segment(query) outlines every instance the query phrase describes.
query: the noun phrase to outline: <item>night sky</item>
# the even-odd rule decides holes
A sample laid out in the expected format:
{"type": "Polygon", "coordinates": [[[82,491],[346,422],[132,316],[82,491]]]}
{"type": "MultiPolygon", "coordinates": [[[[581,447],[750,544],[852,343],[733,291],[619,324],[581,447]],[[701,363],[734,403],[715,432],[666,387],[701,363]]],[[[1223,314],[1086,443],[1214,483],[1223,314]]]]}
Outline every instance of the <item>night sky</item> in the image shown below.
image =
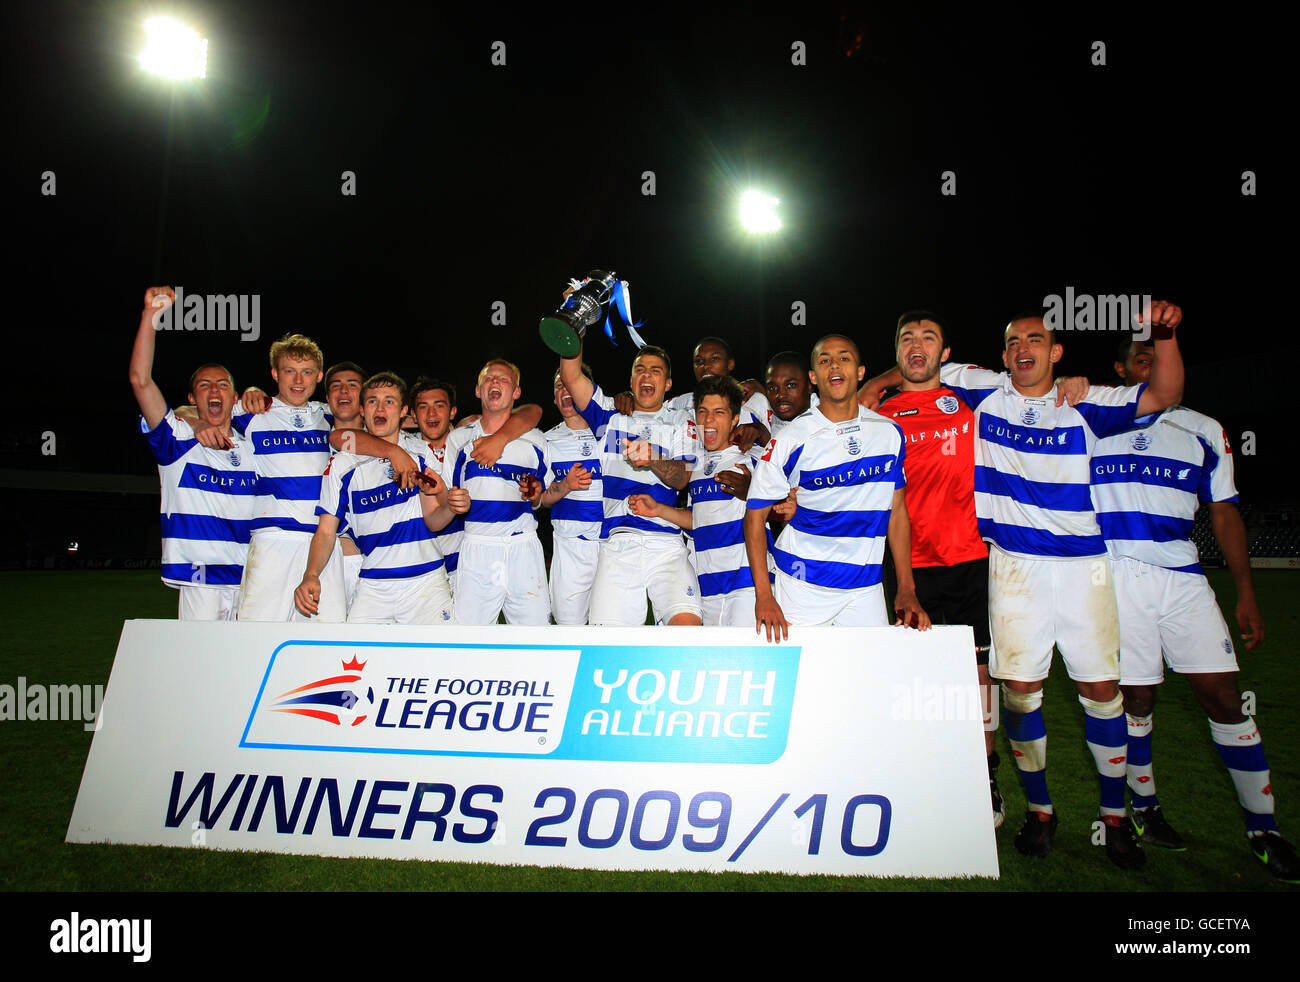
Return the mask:
{"type": "MultiPolygon", "coordinates": [[[[155,280],[195,293],[260,295],[260,340],[249,344],[234,333],[160,333],[155,377],[170,400],[181,402],[190,369],[206,360],[226,362],[240,384],[271,388],[266,346],[288,330],[315,336],[329,361],[449,377],[461,388],[461,414],[475,411],[472,381],[485,357],[506,356],[524,367],[524,400],[545,404],[544,428],[557,421],[549,385],[555,362],[536,334],[570,276],[611,267],[629,280],[643,336],[673,353],[679,390],[689,383],[692,341],[716,333],[735,343],[740,378],[759,374],[765,356],[838,330],[858,339],[871,375],[891,363],[893,322],[905,308],[935,307],[952,322],[954,358],[999,368],[1001,330],[1009,315],[1055,292],[1154,294],[1183,304],[1188,405],[1223,419],[1234,442],[1255,431],[1257,455],[1237,459],[1243,496],[1271,494],[1289,466],[1283,422],[1272,418],[1295,341],[1267,310],[1290,281],[1278,105],[1287,58],[1277,26],[1078,15],[1033,22],[981,9],[935,17],[883,8],[798,5],[775,17],[736,7],[530,7],[525,14],[490,5],[422,12],[372,5],[246,3],[49,3],[5,9],[7,315],[18,409],[0,429],[0,468],[153,474],[126,373],[143,290],[155,280]],[[145,15],[177,15],[209,38],[209,77],[197,83],[163,83],[136,65],[145,15]],[[739,231],[735,200],[751,184],[780,198],[784,230],[760,241],[739,231]],[[59,433],[57,456],[40,455],[41,432],[59,433]],[[956,196],[940,194],[942,171],[956,172],[956,196]],[[356,196],[339,193],[346,170],[356,173],[356,196]],[[1241,194],[1245,170],[1256,172],[1257,195],[1241,194]],[[1106,42],[1106,66],[1090,64],[1096,40],[1106,42]],[[54,171],[57,194],[42,195],[42,172],[54,171]],[[793,302],[806,304],[806,325],[791,325],[793,302]],[[505,67],[491,64],[493,42],[505,42],[505,67]],[[493,302],[505,302],[506,325],[491,324],[493,302]],[[806,65],[791,64],[793,42],[806,44],[806,65]],[[643,195],[643,172],[654,171],[655,195],[643,195]]],[[[1061,370],[1109,382],[1115,335],[1070,335],[1061,370]]],[[[595,336],[587,355],[607,391],[625,387],[634,347],[620,334],[618,348],[595,336]]]]}

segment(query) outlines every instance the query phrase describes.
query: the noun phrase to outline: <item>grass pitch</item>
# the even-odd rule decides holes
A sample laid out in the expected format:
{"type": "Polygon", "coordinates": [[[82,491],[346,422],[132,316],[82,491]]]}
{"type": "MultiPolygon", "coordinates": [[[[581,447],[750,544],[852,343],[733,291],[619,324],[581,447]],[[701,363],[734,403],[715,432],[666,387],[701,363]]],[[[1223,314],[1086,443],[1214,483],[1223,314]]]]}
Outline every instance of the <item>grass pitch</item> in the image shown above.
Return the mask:
{"type": "MultiPolygon", "coordinates": [[[[275,891],[430,890],[457,891],[988,891],[1246,891],[1295,889],[1275,882],[1249,854],[1232,784],[1212,744],[1204,716],[1183,677],[1170,676],[1162,688],[1156,713],[1154,757],[1160,800],[1190,848],[1182,854],[1150,849],[1145,869],[1129,874],[1112,867],[1090,836],[1097,800],[1097,778],[1083,738],[1083,714],[1058,658],[1047,684],[1044,708],[1049,739],[1049,784],[1061,821],[1053,852],[1045,861],[1022,858],[1011,843],[1026,807],[1004,734],[997,735],[1008,818],[997,834],[1002,879],[926,880],[750,874],[633,873],[408,861],[343,859],[155,847],[70,845],[63,841],[91,739],[80,721],[0,721],[4,790],[0,797],[0,889],[82,891],[275,891]]],[[[124,618],[174,618],[177,594],[161,585],[153,572],[71,571],[0,574],[7,613],[0,662],[0,683],[97,684],[106,683],[124,618]]],[[[1293,655],[1300,640],[1300,607],[1294,603],[1300,576],[1292,572],[1259,570],[1255,582],[1268,627],[1264,648],[1241,655],[1241,689],[1252,693],[1278,798],[1279,824],[1293,842],[1300,834],[1300,667],[1293,655]]],[[[1234,591],[1226,571],[1209,573],[1231,626],[1234,591]]]]}

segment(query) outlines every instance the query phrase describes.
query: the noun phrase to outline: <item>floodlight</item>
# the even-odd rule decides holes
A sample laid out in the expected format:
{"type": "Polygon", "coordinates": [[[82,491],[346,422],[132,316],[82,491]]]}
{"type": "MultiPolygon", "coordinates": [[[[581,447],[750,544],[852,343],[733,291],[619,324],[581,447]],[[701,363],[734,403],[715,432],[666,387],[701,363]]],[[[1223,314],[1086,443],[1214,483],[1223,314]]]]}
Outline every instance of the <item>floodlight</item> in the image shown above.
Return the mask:
{"type": "Polygon", "coordinates": [[[144,25],[147,39],[146,48],[139,54],[139,62],[146,71],[164,78],[176,80],[180,79],[201,78],[206,77],[207,39],[202,38],[192,29],[173,19],[160,17],[148,20],[144,25]]]}
{"type": "Polygon", "coordinates": [[[783,226],[774,207],[779,204],[779,200],[757,190],[749,190],[742,195],[740,203],[740,216],[742,224],[747,231],[758,234],[777,231],[783,226]]]}

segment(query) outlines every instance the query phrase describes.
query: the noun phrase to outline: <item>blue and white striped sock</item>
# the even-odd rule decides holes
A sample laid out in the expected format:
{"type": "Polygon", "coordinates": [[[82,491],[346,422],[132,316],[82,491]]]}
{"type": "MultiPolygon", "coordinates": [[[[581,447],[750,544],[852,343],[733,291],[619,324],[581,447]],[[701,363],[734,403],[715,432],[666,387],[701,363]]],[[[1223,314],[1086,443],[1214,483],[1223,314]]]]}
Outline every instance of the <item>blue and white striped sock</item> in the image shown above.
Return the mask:
{"type": "Polygon", "coordinates": [[[1100,790],[1100,814],[1103,819],[1121,819],[1126,817],[1125,780],[1128,751],[1122,699],[1117,693],[1114,698],[1103,703],[1080,695],[1079,700],[1085,709],[1085,737],[1099,774],[1100,790]]]}
{"type": "Polygon", "coordinates": [[[1003,691],[1005,712],[1004,724],[1027,798],[1029,810],[1052,814],[1054,807],[1048,794],[1045,775],[1046,735],[1041,709],[1042,692],[1018,693],[1004,686],[1003,691]]]}
{"type": "Polygon", "coordinates": [[[1152,764],[1153,715],[1139,716],[1126,714],[1128,734],[1128,756],[1126,774],[1133,810],[1136,812],[1159,806],[1152,764]]]}
{"type": "Polygon", "coordinates": [[[1234,724],[1221,724],[1209,719],[1212,736],[1219,753],[1229,771],[1245,816],[1248,834],[1261,834],[1268,831],[1277,831],[1269,769],[1262,747],[1262,740],[1253,718],[1247,717],[1244,721],[1234,724]]]}

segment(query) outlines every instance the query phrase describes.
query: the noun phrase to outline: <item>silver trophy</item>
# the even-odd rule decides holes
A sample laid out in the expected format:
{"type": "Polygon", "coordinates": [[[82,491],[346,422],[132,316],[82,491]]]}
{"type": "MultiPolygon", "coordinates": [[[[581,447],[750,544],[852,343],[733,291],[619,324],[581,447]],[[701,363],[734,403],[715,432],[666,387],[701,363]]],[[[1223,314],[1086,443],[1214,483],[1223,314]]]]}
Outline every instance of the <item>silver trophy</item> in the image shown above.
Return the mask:
{"type": "Polygon", "coordinates": [[[588,274],[588,281],[578,286],[567,298],[564,304],[552,314],[540,319],[539,333],[548,347],[562,357],[575,357],[581,352],[582,338],[589,327],[600,322],[606,313],[619,281],[616,272],[592,269],[588,274]]]}

